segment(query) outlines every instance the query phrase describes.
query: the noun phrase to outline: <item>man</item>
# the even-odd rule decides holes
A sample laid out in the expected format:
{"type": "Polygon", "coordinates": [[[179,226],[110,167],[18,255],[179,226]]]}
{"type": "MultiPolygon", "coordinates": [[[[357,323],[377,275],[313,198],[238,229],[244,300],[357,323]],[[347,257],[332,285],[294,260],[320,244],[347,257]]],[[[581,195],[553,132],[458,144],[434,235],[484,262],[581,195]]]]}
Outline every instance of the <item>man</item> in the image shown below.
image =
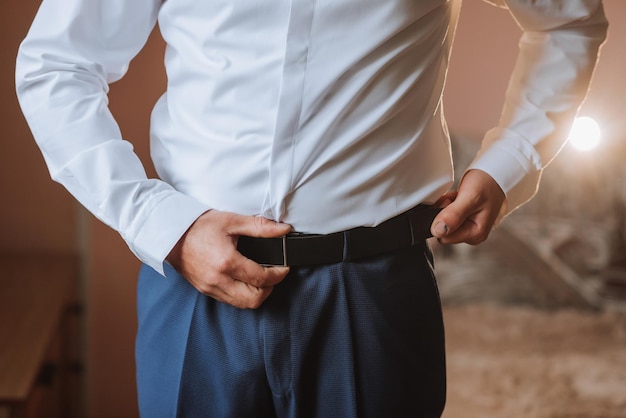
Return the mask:
{"type": "Polygon", "coordinates": [[[53,176],[98,217],[121,233],[133,252],[145,263],[139,278],[138,299],[137,375],[141,415],[148,417],[437,417],[445,403],[445,374],[442,318],[426,240],[431,233],[443,243],[478,243],[486,239],[495,222],[534,195],[542,168],[554,157],[585,94],[607,26],[600,0],[504,1],[524,31],[500,124],[486,135],[483,146],[455,192],[447,193],[453,179],[448,137],[440,103],[458,8],[457,1],[433,0],[211,0],[44,0],[17,58],[17,91],[25,114],[53,176]],[[107,84],[122,77],[129,62],[141,48],[157,20],[167,47],[168,87],[153,110],[151,148],[159,179],[149,179],[107,109],[107,84]]]}

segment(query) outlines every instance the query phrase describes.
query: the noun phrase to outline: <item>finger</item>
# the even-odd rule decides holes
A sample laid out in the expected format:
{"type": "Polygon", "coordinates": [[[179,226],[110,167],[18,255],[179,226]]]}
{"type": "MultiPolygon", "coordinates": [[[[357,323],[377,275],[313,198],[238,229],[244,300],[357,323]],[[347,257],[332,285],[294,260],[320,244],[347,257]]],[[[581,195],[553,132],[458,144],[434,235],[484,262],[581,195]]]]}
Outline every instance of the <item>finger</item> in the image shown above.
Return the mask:
{"type": "Polygon", "coordinates": [[[198,291],[217,300],[242,308],[257,308],[268,297],[274,285],[280,282],[285,278],[289,271],[289,267],[263,267],[240,255],[237,257],[244,260],[231,259],[232,261],[223,261],[211,276],[210,280],[198,279],[190,281],[198,291]]]}
{"type": "Polygon", "coordinates": [[[241,235],[253,237],[277,237],[285,235],[291,231],[292,227],[288,224],[273,221],[263,217],[257,216],[245,216],[233,214],[229,224],[228,233],[232,235],[241,235]]]}
{"type": "Polygon", "coordinates": [[[289,267],[263,267],[251,260],[241,257],[245,260],[242,264],[241,268],[234,271],[229,275],[227,284],[221,289],[227,298],[228,302],[234,306],[244,308],[255,309],[259,307],[271,293],[275,285],[279,283],[286,277],[289,272],[289,267]]]}
{"type": "Polygon", "coordinates": [[[258,309],[273,291],[273,287],[255,287],[242,282],[223,276],[219,284],[212,286],[203,293],[219,301],[241,309],[258,309]]]}
{"type": "Polygon", "coordinates": [[[475,209],[470,205],[465,203],[461,200],[456,200],[444,208],[435,218],[431,226],[431,234],[437,238],[444,238],[452,234],[464,224],[467,218],[474,214],[475,209]]]}
{"type": "Polygon", "coordinates": [[[233,296],[235,306],[244,309],[258,309],[273,291],[273,287],[257,288],[237,281],[234,287],[235,293],[233,296]]]}
{"type": "Polygon", "coordinates": [[[484,226],[474,220],[475,219],[468,218],[462,225],[453,232],[444,237],[439,239],[440,243],[445,244],[451,244],[466,243],[472,245],[476,245],[482,242],[486,239],[488,234],[484,233],[484,226]]]}
{"type": "Polygon", "coordinates": [[[450,191],[441,196],[433,205],[434,207],[439,208],[445,208],[455,200],[459,192],[455,191],[450,191]]]}
{"type": "Polygon", "coordinates": [[[485,241],[488,237],[494,225],[494,217],[488,208],[481,208],[471,215],[467,217],[461,225],[453,231],[450,231],[444,236],[438,239],[442,244],[454,244],[463,242],[473,245],[479,244],[485,241]]]}
{"type": "Polygon", "coordinates": [[[264,267],[238,253],[232,257],[232,260],[229,265],[225,266],[220,269],[220,273],[224,274],[233,279],[255,287],[268,287],[273,286],[279,283],[286,277],[289,272],[289,267],[278,266],[264,267]]]}

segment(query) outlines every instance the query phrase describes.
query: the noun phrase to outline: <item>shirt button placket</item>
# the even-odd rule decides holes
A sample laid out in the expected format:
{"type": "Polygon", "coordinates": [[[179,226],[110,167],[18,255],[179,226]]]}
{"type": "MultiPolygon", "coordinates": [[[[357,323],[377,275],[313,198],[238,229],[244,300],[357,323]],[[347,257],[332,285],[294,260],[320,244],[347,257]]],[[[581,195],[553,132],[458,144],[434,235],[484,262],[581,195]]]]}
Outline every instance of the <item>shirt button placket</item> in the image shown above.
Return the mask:
{"type": "Polygon", "coordinates": [[[300,127],[300,118],[305,90],[307,70],[307,61],[311,38],[311,33],[314,14],[315,0],[291,0],[290,9],[285,36],[283,67],[278,105],[276,114],[275,131],[270,162],[270,180],[268,201],[269,205],[263,215],[281,221],[285,215],[285,200],[292,191],[294,182],[293,173],[294,154],[300,127]]]}

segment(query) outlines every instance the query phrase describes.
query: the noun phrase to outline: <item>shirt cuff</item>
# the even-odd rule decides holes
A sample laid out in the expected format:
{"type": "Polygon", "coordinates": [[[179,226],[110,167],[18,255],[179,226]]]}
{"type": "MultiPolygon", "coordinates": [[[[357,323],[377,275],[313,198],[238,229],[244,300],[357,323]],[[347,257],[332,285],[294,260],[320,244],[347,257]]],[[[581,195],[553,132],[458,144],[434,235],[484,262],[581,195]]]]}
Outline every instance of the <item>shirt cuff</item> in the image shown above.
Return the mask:
{"type": "Polygon", "coordinates": [[[130,246],[134,254],[143,262],[161,274],[165,277],[165,259],[173,247],[198,217],[211,208],[196,200],[176,191],[153,208],[130,246]]]}
{"type": "Polygon", "coordinates": [[[536,194],[542,171],[540,159],[533,147],[523,139],[515,137],[513,133],[499,132],[499,129],[495,129],[488,133],[485,139],[483,148],[466,170],[478,169],[487,173],[494,179],[506,195],[506,209],[500,214],[504,217],[529,200],[536,194]],[[497,141],[493,140],[495,136],[499,137],[497,141]]]}

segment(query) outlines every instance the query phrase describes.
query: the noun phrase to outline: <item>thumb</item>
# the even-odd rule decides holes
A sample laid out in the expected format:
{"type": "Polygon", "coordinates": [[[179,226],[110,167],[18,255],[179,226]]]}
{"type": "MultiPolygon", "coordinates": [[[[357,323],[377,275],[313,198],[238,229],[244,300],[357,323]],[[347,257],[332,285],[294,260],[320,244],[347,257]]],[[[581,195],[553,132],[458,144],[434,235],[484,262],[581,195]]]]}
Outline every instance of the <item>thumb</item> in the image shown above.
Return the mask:
{"type": "Polygon", "coordinates": [[[288,234],[292,229],[291,225],[284,223],[276,222],[260,216],[248,216],[236,215],[228,231],[233,235],[240,235],[254,237],[264,237],[268,238],[275,237],[279,237],[288,234]]]}
{"type": "Polygon", "coordinates": [[[431,226],[431,234],[436,238],[443,238],[453,233],[464,224],[465,220],[472,214],[466,212],[470,205],[463,205],[461,201],[457,199],[444,208],[435,218],[431,226]]]}

